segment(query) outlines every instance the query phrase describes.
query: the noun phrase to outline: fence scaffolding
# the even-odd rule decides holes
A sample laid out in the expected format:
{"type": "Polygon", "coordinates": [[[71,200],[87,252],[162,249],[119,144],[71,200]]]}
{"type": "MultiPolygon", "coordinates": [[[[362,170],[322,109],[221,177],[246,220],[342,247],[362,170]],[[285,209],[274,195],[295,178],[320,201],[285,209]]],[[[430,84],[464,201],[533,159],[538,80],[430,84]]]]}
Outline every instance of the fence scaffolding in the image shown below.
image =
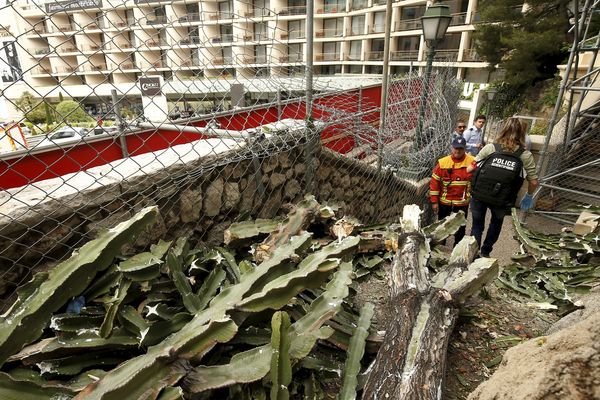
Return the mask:
{"type": "Polygon", "coordinates": [[[571,30],[574,38],[568,62],[565,67],[563,78],[556,105],[550,120],[538,168],[541,173],[540,188],[536,193],[536,213],[567,224],[574,223],[582,210],[600,206],[600,96],[600,86],[598,80],[600,65],[597,58],[600,47],[600,32],[592,32],[596,25],[591,23],[592,19],[598,17],[600,10],[600,2],[587,0],[580,8],[576,1],[574,24],[571,30]],[[564,113],[563,117],[559,120],[558,116],[564,113]]]}

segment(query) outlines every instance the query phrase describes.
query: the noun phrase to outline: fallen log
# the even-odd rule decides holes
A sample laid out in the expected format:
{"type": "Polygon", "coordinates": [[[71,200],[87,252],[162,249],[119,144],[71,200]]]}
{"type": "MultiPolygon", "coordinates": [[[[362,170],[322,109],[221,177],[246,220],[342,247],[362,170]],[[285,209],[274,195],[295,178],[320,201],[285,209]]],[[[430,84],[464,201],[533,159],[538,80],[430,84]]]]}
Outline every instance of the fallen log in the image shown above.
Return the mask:
{"type": "Polygon", "coordinates": [[[254,261],[258,263],[269,259],[272,252],[280,246],[289,241],[292,236],[297,235],[304,230],[313,222],[320,211],[321,205],[315,200],[314,196],[307,196],[304,200],[294,206],[292,211],[288,215],[286,219],[282,221],[277,230],[273,231],[264,241],[257,246],[254,253],[254,261]]]}
{"type": "Polygon", "coordinates": [[[363,399],[442,399],[442,386],[446,363],[446,354],[449,338],[458,314],[458,307],[469,296],[498,275],[498,265],[495,259],[478,259],[471,263],[476,253],[473,237],[465,237],[453,251],[450,264],[431,278],[427,266],[429,243],[420,228],[420,209],[416,206],[405,206],[402,222],[403,230],[399,240],[399,248],[393,261],[391,275],[391,299],[393,314],[399,318],[390,322],[382,346],[372,367],[363,392],[363,399]]]}

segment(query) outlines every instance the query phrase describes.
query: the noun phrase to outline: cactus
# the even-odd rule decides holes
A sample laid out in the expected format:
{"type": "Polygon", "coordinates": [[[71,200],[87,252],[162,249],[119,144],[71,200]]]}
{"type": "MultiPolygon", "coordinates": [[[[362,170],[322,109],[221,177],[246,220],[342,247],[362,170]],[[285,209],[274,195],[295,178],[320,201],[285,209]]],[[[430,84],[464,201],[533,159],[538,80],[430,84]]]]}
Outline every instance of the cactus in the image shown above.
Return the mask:
{"type": "MultiPolygon", "coordinates": [[[[340,266],[333,278],[327,285],[325,291],[311,304],[307,313],[290,327],[290,356],[294,359],[302,359],[311,351],[318,339],[326,337],[333,332],[322,325],[340,309],[343,300],[348,294],[348,286],[351,282],[352,264],[344,262],[340,266]]],[[[230,363],[216,366],[200,366],[191,371],[184,380],[183,385],[187,392],[194,393],[200,393],[204,391],[234,384],[252,382],[262,378],[269,372],[269,364],[272,356],[271,345],[266,345],[236,354],[231,359],[230,363]]]]}
{"type": "Polygon", "coordinates": [[[270,400],[288,400],[290,397],[288,387],[292,379],[292,369],[289,351],[290,347],[290,338],[289,333],[291,322],[288,314],[280,311],[273,314],[271,322],[272,333],[271,340],[271,355],[270,374],[272,383],[270,400]]]}
{"type": "Polygon", "coordinates": [[[360,362],[364,354],[366,341],[371,320],[374,314],[374,305],[370,303],[365,303],[360,312],[358,324],[350,341],[350,345],[344,369],[344,375],[342,388],[338,398],[341,400],[352,400],[356,398],[357,378],[361,366],[360,362]]]}
{"type": "Polygon", "coordinates": [[[41,400],[64,399],[70,399],[75,393],[75,392],[63,387],[56,387],[44,386],[40,383],[37,383],[25,380],[17,380],[12,376],[2,372],[0,372],[0,398],[3,400],[41,400]]]}
{"type": "Polygon", "coordinates": [[[283,219],[273,219],[269,220],[265,219],[258,219],[254,221],[247,221],[231,224],[229,228],[224,231],[224,243],[233,247],[238,247],[244,244],[257,239],[262,235],[271,233],[277,230],[283,219]]]}
{"type": "Polygon", "coordinates": [[[97,272],[106,269],[112,262],[116,254],[120,251],[121,247],[155,220],[158,212],[156,207],[150,207],[142,210],[129,220],[121,223],[114,228],[103,232],[98,238],[87,243],[69,259],[61,263],[48,273],[47,279],[40,284],[38,288],[28,296],[19,299],[0,327],[0,366],[12,354],[19,351],[25,344],[30,343],[40,337],[44,328],[52,313],[64,305],[70,298],[80,295],[94,278],[97,272]]]}
{"type": "Polygon", "coordinates": [[[150,251],[137,254],[122,262],[117,266],[117,270],[133,281],[146,281],[157,278],[160,274],[160,267],[163,262],[162,259],[169,248],[172,242],[167,242],[160,240],[158,244],[152,245],[150,251]]]}
{"type": "Polygon", "coordinates": [[[457,213],[454,213],[447,217],[422,229],[424,234],[429,237],[432,243],[439,243],[441,242],[451,235],[452,235],[462,226],[466,225],[466,219],[464,214],[461,210],[457,213]]]}
{"type": "Polygon", "coordinates": [[[169,271],[169,274],[181,296],[185,307],[192,315],[201,310],[200,309],[200,299],[192,290],[190,283],[183,272],[181,262],[178,256],[176,256],[174,250],[171,250],[167,256],[167,263],[169,271]]]}
{"type": "Polygon", "coordinates": [[[131,284],[131,280],[124,278],[121,282],[117,289],[113,298],[109,301],[109,305],[103,322],[100,328],[100,336],[104,338],[109,337],[112,332],[114,320],[117,315],[119,308],[127,293],[131,284]]]}
{"type": "Polygon", "coordinates": [[[275,308],[279,308],[286,304],[289,298],[297,293],[307,287],[316,287],[320,286],[331,270],[339,265],[340,259],[331,259],[331,257],[341,257],[349,251],[358,245],[359,238],[355,237],[349,237],[339,242],[334,242],[317,252],[313,253],[308,256],[300,263],[296,269],[289,273],[279,277],[268,283],[261,291],[246,298],[237,305],[238,308],[245,311],[259,311],[268,307],[275,308]]]}

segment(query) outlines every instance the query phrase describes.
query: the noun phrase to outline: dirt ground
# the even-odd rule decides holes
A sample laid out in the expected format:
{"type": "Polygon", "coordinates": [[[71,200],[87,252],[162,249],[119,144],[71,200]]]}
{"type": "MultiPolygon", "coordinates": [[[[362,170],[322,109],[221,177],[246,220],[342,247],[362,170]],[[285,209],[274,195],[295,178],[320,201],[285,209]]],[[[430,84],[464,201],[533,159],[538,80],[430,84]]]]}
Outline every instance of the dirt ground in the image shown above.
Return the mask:
{"type": "MultiPolygon", "coordinates": [[[[477,295],[470,298],[460,311],[460,315],[450,340],[447,356],[447,366],[444,400],[464,400],[482,382],[488,379],[500,363],[507,349],[533,337],[543,335],[551,325],[559,319],[558,315],[526,306],[528,300],[512,291],[500,288],[495,283],[488,286],[477,295]]],[[[389,287],[385,279],[371,279],[359,289],[357,303],[370,301],[378,304],[373,322],[376,330],[385,330],[389,316],[386,305],[388,299],[389,287]]],[[[506,216],[501,236],[490,256],[498,259],[501,267],[509,264],[511,255],[519,250],[519,243],[513,238],[514,230],[510,216],[506,216]]],[[[536,231],[549,233],[558,231],[563,227],[542,217],[527,217],[527,226],[536,231]]],[[[470,231],[470,222],[467,226],[467,235],[470,231]]]]}
{"type": "MultiPolygon", "coordinates": [[[[501,289],[493,283],[477,296],[472,297],[462,309],[449,344],[444,400],[464,400],[481,382],[486,380],[494,372],[507,349],[527,339],[543,335],[551,325],[560,318],[555,314],[526,306],[528,300],[512,291],[501,289]]],[[[511,219],[508,215],[505,219],[501,236],[490,256],[497,258],[501,267],[509,264],[511,255],[519,250],[519,242],[514,239],[514,230],[511,219]]],[[[560,231],[562,226],[546,218],[533,215],[526,218],[527,228],[540,232],[551,233],[560,231]]],[[[470,231],[470,224],[467,224],[467,235],[470,231]]]]}

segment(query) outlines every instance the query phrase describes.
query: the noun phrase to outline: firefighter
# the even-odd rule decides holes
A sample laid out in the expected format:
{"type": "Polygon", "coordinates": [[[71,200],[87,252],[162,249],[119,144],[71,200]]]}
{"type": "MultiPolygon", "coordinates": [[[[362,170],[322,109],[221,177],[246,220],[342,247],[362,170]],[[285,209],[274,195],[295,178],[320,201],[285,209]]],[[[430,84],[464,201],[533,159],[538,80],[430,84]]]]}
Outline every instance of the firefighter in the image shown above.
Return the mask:
{"type": "MultiPolygon", "coordinates": [[[[462,137],[455,137],[452,142],[452,147],[451,154],[439,159],[433,171],[430,183],[430,199],[433,210],[437,215],[439,219],[444,218],[452,213],[463,211],[467,216],[470,202],[470,189],[472,174],[466,170],[474,160],[474,157],[466,152],[466,140],[462,137]]],[[[463,226],[455,233],[455,246],[465,235],[465,226],[463,226]]]]}

